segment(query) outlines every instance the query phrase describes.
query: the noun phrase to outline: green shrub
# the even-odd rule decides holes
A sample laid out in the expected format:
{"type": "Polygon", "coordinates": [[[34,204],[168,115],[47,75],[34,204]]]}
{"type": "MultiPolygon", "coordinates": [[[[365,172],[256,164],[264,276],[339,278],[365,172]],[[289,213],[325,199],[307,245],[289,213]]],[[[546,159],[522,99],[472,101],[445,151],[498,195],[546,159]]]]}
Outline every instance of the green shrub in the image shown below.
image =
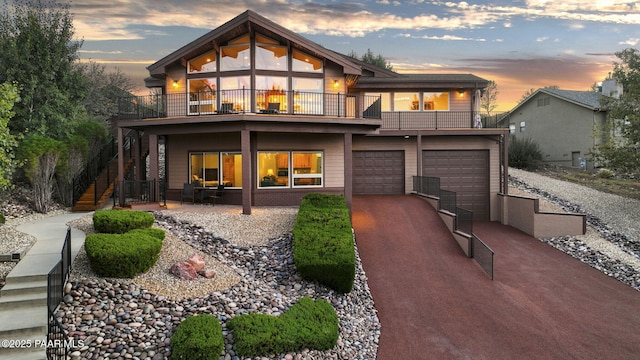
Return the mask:
{"type": "Polygon", "coordinates": [[[182,321],[179,325],[171,338],[172,352],[172,359],[218,360],[224,347],[224,341],[221,324],[215,316],[207,314],[201,314],[203,315],[191,316],[182,321]]]}
{"type": "Polygon", "coordinates": [[[142,211],[107,210],[99,210],[94,212],[93,219],[94,229],[99,233],[122,234],[134,229],[144,228],[148,228],[152,226],[155,220],[154,216],[150,213],[142,211]]]}
{"type": "Polygon", "coordinates": [[[105,234],[101,233],[88,235],[85,240],[85,248],[91,267],[99,276],[121,278],[134,278],[137,274],[145,272],[155,264],[158,258],[164,236],[164,230],[148,228],[144,229],[134,230],[124,234],[105,234]]]}
{"type": "Polygon", "coordinates": [[[529,137],[525,138],[511,137],[510,139],[508,151],[508,160],[509,166],[526,170],[536,170],[540,165],[542,161],[542,153],[537,142],[529,137]]]}
{"type": "Polygon", "coordinates": [[[0,225],[5,223],[6,221],[5,217],[4,215],[0,213],[0,225]]]}
{"type": "Polygon", "coordinates": [[[614,177],[614,173],[610,170],[608,169],[602,168],[597,171],[596,176],[599,178],[610,179],[614,177]]]}
{"type": "Polygon", "coordinates": [[[228,323],[229,328],[233,330],[236,353],[241,357],[262,356],[269,354],[278,354],[295,351],[306,348],[318,350],[326,350],[335,346],[339,335],[339,325],[338,318],[331,304],[321,298],[315,301],[307,297],[303,297],[285,313],[278,317],[262,314],[247,314],[234,317],[228,323]]]}
{"type": "Polygon", "coordinates": [[[349,293],[353,286],[355,275],[355,252],[352,229],[349,213],[344,197],[336,195],[316,194],[308,194],[303,199],[299,209],[293,231],[294,262],[298,271],[303,278],[322,283],[341,293],[349,293]]]}

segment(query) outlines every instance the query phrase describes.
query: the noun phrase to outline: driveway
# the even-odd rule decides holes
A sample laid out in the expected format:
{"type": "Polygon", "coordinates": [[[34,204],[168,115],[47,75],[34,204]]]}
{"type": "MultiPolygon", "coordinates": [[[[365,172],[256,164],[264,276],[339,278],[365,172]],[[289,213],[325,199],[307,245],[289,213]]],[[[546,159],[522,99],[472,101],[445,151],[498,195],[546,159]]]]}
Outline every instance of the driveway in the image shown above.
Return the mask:
{"type": "Polygon", "coordinates": [[[640,292],[514,228],[492,222],[474,223],[474,232],[495,251],[493,282],[474,260],[465,256],[434,209],[424,200],[412,195],[399,196],[353,196],[353,224],[358,248],[382,326],[377,360],[409,359],[640,359],[640,292]]]}

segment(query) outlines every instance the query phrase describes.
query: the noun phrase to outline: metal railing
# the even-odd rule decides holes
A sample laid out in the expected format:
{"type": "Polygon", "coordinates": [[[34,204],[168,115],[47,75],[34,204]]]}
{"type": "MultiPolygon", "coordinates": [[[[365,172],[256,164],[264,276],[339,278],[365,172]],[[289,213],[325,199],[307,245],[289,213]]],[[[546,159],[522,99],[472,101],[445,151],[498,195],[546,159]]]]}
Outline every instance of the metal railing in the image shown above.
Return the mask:
{"type": "Polygon", "coordinates": [[[364,118],[381,119],[381,104],[379,96],[353,94],[274,90],[252,89],[243,89],[196,92],[123,97],[118,100],[118,118],[133,120],[141,119],[222,114],[255,113],[271,114],[312,115],[354,118],[364,118]]]}
{"type": "Polygon", "coordinates": [[[116,182],[116,186],[113,197],[114,201],[113,205],[122,207],[128,204],[145,203],[161,203],[166,207],[166,182],[161,179],[159,180],[142,180],[138,181],[134,180],[126,180],[116,182]],[[123,204],[119,199],[121,194],[121,188],[123,191],[124,200],[123,204]]]}
{"type": "Polygon", "coordinates": [[[471,236],[471,247],[469,257],[473,258],[489,275],[493,281],[493,263],[494,251],[473,233],[473,212],[460,207],[456,206],[457,196],[456,192],[445,190],[440,188],[440,179],[436,177],[413,176],[413,191],[430,196],[438,197],[438,210],[445,210],[455,215],[454,230],[462,232],[471,236]]]}
{"type": "Polygon", "coordinates": [[[71,230],[68,226],[64,243],[61,252],[61,259],[51,270],[48,274],[47,281],[47,303],[48,321],[47,344],[53,346],[47,346],[46,354],[48,359],[67,359],[69,354],[68,343],[69,345],[69,339],[61,325],[55,316],[55,312],[62,300],[64,295],[64,287],[67,281],[71,266],[71,230]]]}

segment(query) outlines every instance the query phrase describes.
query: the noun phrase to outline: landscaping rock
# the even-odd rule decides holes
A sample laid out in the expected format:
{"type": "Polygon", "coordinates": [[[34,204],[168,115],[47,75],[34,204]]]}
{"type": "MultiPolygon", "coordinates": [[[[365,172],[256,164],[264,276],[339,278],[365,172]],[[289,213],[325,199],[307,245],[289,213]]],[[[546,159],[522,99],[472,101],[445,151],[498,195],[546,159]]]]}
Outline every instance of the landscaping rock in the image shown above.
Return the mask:
{"type": "Polygon", "coordinates": [[[193,266],[196,271],[199,271],[205,268],[205,263],[203,259],[200,255],[196,254],[192,254],[188,259],[188,262],[193,266]]]}
{"type": "Polygon", "coordinates": [[[182,261],[184,262],[179,262],[174,264],[170,269],[170,273],[184,280],[194,280],[198,278],[197,272],[191,263],[186,261],[182,261]]]}

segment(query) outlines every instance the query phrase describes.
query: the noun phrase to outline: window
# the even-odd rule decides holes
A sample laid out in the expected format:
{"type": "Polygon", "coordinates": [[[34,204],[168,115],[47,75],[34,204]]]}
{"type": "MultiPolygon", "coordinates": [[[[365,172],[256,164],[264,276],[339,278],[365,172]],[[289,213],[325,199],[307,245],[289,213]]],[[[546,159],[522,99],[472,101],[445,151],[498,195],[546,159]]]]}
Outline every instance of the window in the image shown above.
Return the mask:
{"type": "Polygon", "coordinates": [[[250,68],[251,50],[250,46],[249,35],[245,35],[235,40],[229,42],[229,45],[221,47],[221,59],[220,70],[223,71],[248,70],[250,68]]]}
{"type": "Polygon", "coordinates": [[[393,102],[394,106],[394,111],[415,111],[419,110],[419,93],[395,93],[393,102]]]}
{"type": "Polygon", "coordinates": [[[213,114],[216,110],[216,78],[208,78],[204,79],[188,79],[189,95],[189,115],[206,114],[213,114]]]}
{"type": "Polygon", "coordinates": [[[236,76],[234,77],[222,77],[220,80],[220,98],[221,104],[231,104],[223,106],[226,109],[237,112],[246,111],[250,110],[250,76],[236,76]]]}
{"type": "Polygon", "coordinates": [[[366,96],[379,97],[380,97],[381,101],[381,111],[391,111],[391,93],[365,93],[366,96]]]}
{"type": "Polygon", "coordinates": [[[221,181],[226,187],[241,188],[242,184],[242,157],[241,153],[229,152],[194,152],[189,154],[190,161],[189,165],[190,177],[189,182],[193,183],[197,181],[201,186],[210,187],[217,187],[221,181]]]}
{"type": "Polygon", "coordinates": [[[322,163],[322,152],[293,152],[292,155],[293,181],[293,187],[306,186],[322,186],[322,180],[323,170],[322,163]]]}
{"type": "Polygon", "coordinates": [[[260,188],[279,187],[308,187],[313,186],[320,187],[323,183],[323,152],[302,151],[268,152],[258,152],[258,185],[260,188]]]}
{"type": "Polygon", "coordinates": [[[550,98],[549,96],[545,96],[543,97],[539,97],[537,100],[537,106],[539,107],[546,106],[550,105],[550,98]]]}
{"type": "Polygon", "coordinates": [[[217,71],[216,66],[216,54],[215,50],[211,50],[189,61],[187,68],[189,73],[209,72],[213,72],[217,71]]]}
{"type": "Polygon", "coordinates": [[[423,110],[430,111],[449,111],[449,92],[427,92],[423,94],[423,110]]]}
{"type": "Polygon", "coordinates": [[[255,97],[257,110],[263,110],[268,109],[268,105],[271,103],[279,103],[279,107],[280,111],[286,111],[287,107],[288,77],[262,76],[256,76],[256,92],[255,97]]]}
{"type": "Polygon", "coordinates": [[[297,50],[293,50],[292,55],[292,70],[298,72],[321,73],[323,72],[323,62],[319,59],[316,58],[297,50]]]}
{"type": "Polygon", "coordinates": [[[520,123],[520,132],[525,132],[525,125],[526,125],[524,121],[523,121],[521,122],[520,123]]]}
{"type": "Polygon", "coordinates": [[[320,115],[324,113],[323,79],[316,79],[293,77],[294,103],[294,112],[298,113],[320,115]]]}
{"type": "Polygon", "coordinates": [[[515,135],[515,132],[516,128],[515,124],[511,123],[509,126],[510,135],[515,135]]]}
{"type": "Polygon", "coordinates": [[[288,50],[286,46],[282,46],[276,41],[260,35],[256,35],[256,59],[255,68],[261,70],[265,70],[288,71],[288,50]]]}

